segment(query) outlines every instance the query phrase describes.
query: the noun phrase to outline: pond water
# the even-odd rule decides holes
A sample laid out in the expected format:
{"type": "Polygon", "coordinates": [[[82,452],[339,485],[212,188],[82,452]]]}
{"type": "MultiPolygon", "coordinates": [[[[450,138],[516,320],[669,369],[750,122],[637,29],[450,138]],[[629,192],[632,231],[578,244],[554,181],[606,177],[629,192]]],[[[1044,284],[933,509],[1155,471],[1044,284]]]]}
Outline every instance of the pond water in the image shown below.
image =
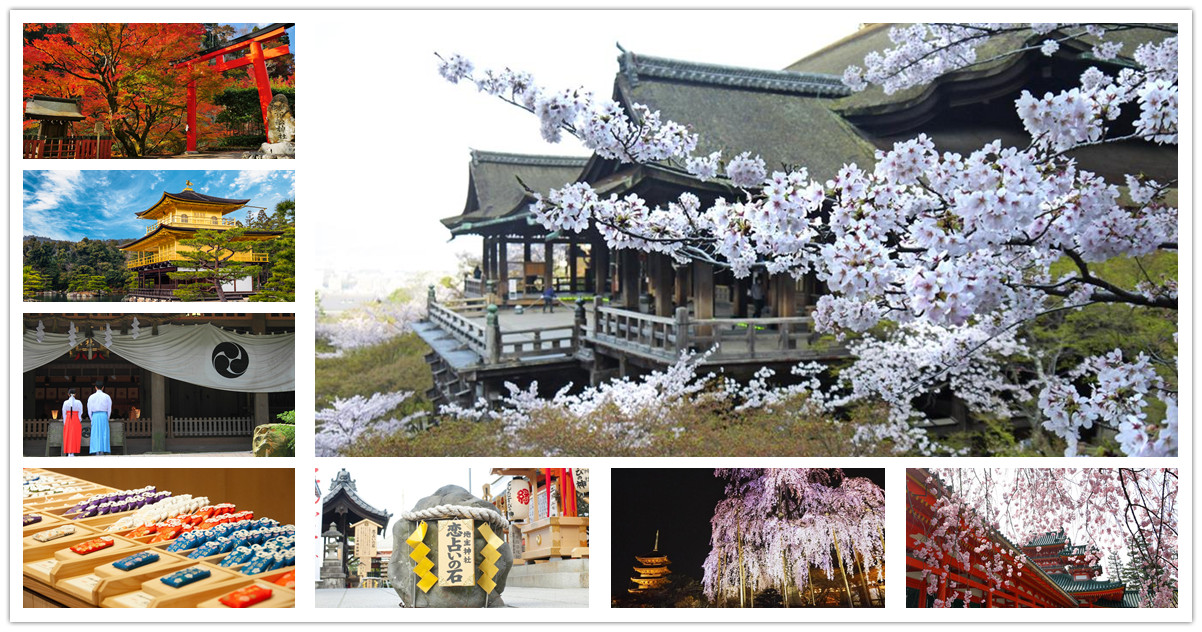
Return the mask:
{"type": "Polygon", "coordinates": [[[96,295],[88,297],[70,296],[64,293],[59,293],[55,294],[40,294],[32,298],[24,299],[28,302],[119,302],[127,296],[121,293],[115,294],[110,294],[96,295]]]}

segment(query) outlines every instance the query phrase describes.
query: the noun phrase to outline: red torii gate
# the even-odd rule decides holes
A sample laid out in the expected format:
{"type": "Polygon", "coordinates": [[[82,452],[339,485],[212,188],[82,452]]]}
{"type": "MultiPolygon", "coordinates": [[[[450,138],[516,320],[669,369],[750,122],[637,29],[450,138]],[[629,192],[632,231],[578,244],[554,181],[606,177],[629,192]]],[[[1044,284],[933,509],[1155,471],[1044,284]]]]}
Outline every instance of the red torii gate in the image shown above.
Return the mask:
{"type": "MultiPolygon", "coordinates": [[[[190,71],[193,66],[217,57],[217,62],[213,67],[218,73],[250,65],[258,92],[265,129],[267,128],[267,110],[272,97],[265,61],[271,59],[289,54],[290,50],[287,44],[264,50],[261,43],[281,37],[294,23],[277,23],[240,37],[226,44],[199,53],[195,56],[176,62],[175,67],[186,66],[190,71]],[[249,54],[228,63],[223,56],[249,47],[249,54]]],[[[187,119],[186,152],[197,152],[197,126],[196,117],[197,103],[196,84],[194,79],[187,85],[187,119]]]]}

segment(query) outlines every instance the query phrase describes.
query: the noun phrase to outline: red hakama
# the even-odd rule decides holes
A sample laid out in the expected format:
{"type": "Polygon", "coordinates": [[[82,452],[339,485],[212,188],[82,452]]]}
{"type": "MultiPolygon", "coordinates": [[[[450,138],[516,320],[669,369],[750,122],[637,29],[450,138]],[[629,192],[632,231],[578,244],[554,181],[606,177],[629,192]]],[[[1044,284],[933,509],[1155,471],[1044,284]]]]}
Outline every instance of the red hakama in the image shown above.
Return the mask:
{"type": "Polygon", "coordinates": [[[80,411],[68,410],[64,412],[63,445],[62,454],[78,454],[81,450],[81,422],[80,411]]]}

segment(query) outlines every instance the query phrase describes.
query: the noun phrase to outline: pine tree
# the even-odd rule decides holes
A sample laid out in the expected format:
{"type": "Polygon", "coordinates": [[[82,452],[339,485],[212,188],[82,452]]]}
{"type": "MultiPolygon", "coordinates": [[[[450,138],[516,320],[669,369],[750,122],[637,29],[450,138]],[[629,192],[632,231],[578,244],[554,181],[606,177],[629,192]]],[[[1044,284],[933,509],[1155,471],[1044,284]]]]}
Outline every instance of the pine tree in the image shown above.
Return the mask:
{"type": "Polygon", "coordinates": [[[210,293],[214,293],[219,301],[226,301],[222,285],[244,277],[257,275],[261,267],[257,265],[234,261],[237,254],[251,252],[255,242],[242,239],[247,229],[233,228],[221,231],[199,230],[193,238],[180,240],[179,244],[191,248],[180,253],[179,271],[170,274],[174,280],[188,282],[173,293],[182,300],[197,300],[210,293]]]}

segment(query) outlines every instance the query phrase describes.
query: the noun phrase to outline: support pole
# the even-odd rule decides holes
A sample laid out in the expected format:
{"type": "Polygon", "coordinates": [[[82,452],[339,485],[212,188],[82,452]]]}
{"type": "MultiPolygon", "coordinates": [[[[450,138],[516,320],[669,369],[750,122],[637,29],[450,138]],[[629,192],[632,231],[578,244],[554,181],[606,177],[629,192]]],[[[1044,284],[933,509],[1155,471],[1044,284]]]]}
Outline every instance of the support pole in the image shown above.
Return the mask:
{"type": "Polygon", "coordinates": [[[640,266],[637,252],[632,250],[621,250],[619,255],[620,259],[621,293],[620,304],[622,308],[637,312],[639,306],[638,302],[640,286],[640,266]]]}
{"type": "Polygon", "coordinates": [[[612,293],[612,286],[610,272],[610,251],[604,242],[598,242],[593,244],[592,252],[594,272],[594,294],[598,296],[608,295],[612,293]]]}
{"type": "Polygon", "coordinates": [[[850,588],[843,563],[840,549],[838,541],[833,531],[832,532],[832,537],[836,551],[840,572],[842,578],[850,607],[854,608],[854,602],[851,595],[850,588]]]}
{"type": "Polygon", "coordinates": [[[507,304],[509,291],[508,274],[508,241],[503,237],[498,240],[497,249],[498,247],[498,292],[500,296],[500,303],[503,305],[507,304]]]}
{"type": "Polygon", "coordinates": [[[578,291],[577,284],[577,261],[579,254],[576,241],[574,239],[569,241],[567,248],[567,252],[569,279],[570,288],[569,292],[574,293],[578,291]]]}
{"type": "Polygon", "coordinates": [[[554,243],[548,242],[544,244],[544,290],[549,287],[554,287],[554,243]]]}
{"type": "Polygon", "coordinates": [[[165,452],[168,427],[166,412],[166,378],[158,373],[150,372],[151,428],[151,452],[165,452]]]}
{"type": "MultiPolygon", "coordinates": [[[[715,298],[714,285],[714,266],[708,263],[700,262],[693,262],[694,317],[699,320],[714,318],[714,302],[715,298]]],[[[700,325],[697,329],[697,336],[704,339],[713,338],[712,326],[701,327],[700,325]]]]}
{"type": "MultiPolygon", "coordinates": [[[[261,43],[257,41],[252,41],[249,48],[249,55],[251,62],[252,71],[259,97],[265,132],[270,136],[271,132],[268,122],[268,110],[272,97],[271,89],[265,63],[265,59],[261,43]]],[[[274,139],[268,138],[268,142],[278,142],[282,139],[274,139]]]]}

